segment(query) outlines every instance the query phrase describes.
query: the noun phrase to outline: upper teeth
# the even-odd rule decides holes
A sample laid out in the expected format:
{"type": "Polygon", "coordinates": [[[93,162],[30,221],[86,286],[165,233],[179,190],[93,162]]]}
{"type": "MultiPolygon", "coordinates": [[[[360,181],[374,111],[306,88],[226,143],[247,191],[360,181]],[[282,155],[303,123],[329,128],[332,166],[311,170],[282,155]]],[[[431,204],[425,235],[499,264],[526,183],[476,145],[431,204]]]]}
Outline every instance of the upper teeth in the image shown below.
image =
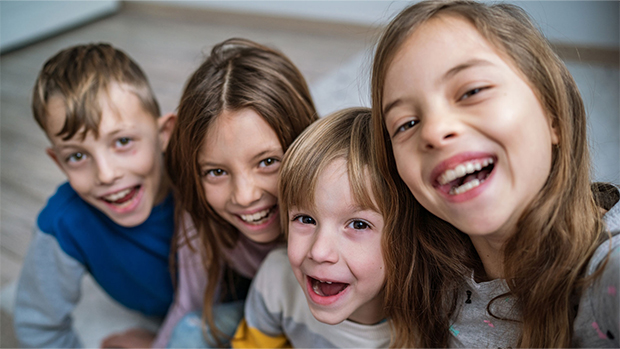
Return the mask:
{"type": "Polygon", "coordinates": [[[130,193],[133,188],[127,188],[127,189],[108,195],[103,197],[105,200],[110,201],[115,201],[126,196],[126,195],[130,193]]]}
{"type": "Polygon", "coordinates": [[[460,164],[453,169],[449,169],[439,176],[438,181],[440,185],[444,185],[456,179],[475,172],[475,171],[479,171],[483,168],[489,165],[494,163],[493,157],[481,160],[476,160],[460,164]]]}
{"type": "Polygon", "coordinates": [[[251,222],[260,220],[268,215],[271,210],[272,209],[265,209],[265,210],[248,215],[240,215],[241,219],[247,222],[251,222]]]}

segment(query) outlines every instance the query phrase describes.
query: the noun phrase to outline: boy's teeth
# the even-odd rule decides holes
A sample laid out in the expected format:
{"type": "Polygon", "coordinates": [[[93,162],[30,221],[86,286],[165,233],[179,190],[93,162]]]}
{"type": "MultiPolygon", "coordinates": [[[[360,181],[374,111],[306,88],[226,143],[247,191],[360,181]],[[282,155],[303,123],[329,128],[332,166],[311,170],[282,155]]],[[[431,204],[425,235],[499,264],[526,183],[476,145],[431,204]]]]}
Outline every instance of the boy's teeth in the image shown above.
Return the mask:
{"type": "Polygon", "coordinates": [[[250,223],[255,222],[261,220],[267,216],[270,213],[271,209],[267,209],[253,214],[247,215],[240,215],[241,218],[246,222],[250,223]]]}
{"type": "Polygon", "coordinates": [[[108,195],[103,197],[106,200],[112,202],[116,201],[124,197],[130,193],[133,188],[129,188],[119,192],[108,195]]]}
{"type": "Polygon", "coordinates": [[[440,185],[444,185],[456,179],[475,172],[478,171],[487,166],[494,163],[494,161],[492,158],[488,158],[481,161],[473,161],[462,164],[460,164],[453,169],[446,170],[444,173],[439,176],[438,181],[440,185]]]}

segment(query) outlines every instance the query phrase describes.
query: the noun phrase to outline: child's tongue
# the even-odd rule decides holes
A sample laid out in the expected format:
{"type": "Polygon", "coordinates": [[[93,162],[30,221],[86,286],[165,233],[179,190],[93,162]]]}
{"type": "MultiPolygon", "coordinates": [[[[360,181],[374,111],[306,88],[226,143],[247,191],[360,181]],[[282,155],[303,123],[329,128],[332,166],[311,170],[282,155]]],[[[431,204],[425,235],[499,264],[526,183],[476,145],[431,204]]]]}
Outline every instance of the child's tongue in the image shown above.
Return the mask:
{"type": "Polygon", "coordinates": [[[313,287],[313,291],[320,296],[326,297],[335,295],[339,293],[345,289],[349,284],[335,282],[331,283],[321,282],[313,278],[312,283],[313,287]]]}

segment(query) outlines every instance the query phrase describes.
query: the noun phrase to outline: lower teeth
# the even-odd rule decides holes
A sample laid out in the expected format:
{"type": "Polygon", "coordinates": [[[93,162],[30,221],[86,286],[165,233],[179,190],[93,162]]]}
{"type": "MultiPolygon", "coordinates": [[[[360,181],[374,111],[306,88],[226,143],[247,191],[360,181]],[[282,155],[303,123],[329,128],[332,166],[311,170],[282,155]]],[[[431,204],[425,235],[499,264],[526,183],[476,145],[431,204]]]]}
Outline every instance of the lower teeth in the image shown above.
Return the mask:
{"type": "Polygon", "coordinates": [[[451,189],[449,193],[451,195],[456,195],[461,194],[470,190],[478,186],[484,182],[484,180],[483,180],[474,179],[458,187],[454,188],[451,189]]]}

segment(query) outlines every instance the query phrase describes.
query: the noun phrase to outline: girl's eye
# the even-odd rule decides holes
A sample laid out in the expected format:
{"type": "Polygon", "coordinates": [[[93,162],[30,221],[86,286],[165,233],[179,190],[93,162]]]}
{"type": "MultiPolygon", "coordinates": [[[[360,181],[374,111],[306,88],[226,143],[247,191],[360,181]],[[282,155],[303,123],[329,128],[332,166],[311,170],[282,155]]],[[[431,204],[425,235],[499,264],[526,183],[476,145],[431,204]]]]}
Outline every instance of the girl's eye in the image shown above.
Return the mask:
{"type": "Polygon", "coordinates": [[[485,88],[475,88],[473,89],[468,91],[460,97],[460,99],[461,101],[471,97],[474,95],[475,95],[482,91],[485,88]]]}
{"type": "Polygon", "coordinates": [[[297,221],[303,224],[307,224],[316,225],[316,221],[311,217],[306,215],[299,215],[294,218],[293,221],[297,221]]]}
{"type": "Polygon", "coordinates": [[[259,166],[264,167],[268,167],[274,165],[278,160],[274,158],[269,158],[262,160],[259,164],[259,166]]]}
{"type": "Polygon", "coordinates": [[[208,170],[204,172],[203,176],[219,177],[225,175],[226,173],[227,172],[221,169],[211,169],[213,170],[208,170]]]}
{"type": "Polygon", "coordinates": [[[122,137],[116,140],[116,145],[120,147],[124,147],[130,144],[132,140],[131,138],[126,137],[122,137]]]}
{"type": "Polygon", "coordinates": [[[356,230],[363,230],[371,228],[369,227],[371,226],[367,223],[363,221],[359,220],[353,220],[348,226],[356,230]]]}
{"type": "Polygon", "coordinates": [[[417,124],[419,122],[416,120],[410,120],[404,124],[398,127],[398,128],[394,134],[394,136],[399,133],[402,132],[403,132],[411,128],[417,124]]]}
{"type": "Polygon", "coordinates": [[[86,155],[80,152],[77,152],[72,154],[67,157],[66,161],[72,163],[76,163],[82,161],[86,156],[86,155]]]}

